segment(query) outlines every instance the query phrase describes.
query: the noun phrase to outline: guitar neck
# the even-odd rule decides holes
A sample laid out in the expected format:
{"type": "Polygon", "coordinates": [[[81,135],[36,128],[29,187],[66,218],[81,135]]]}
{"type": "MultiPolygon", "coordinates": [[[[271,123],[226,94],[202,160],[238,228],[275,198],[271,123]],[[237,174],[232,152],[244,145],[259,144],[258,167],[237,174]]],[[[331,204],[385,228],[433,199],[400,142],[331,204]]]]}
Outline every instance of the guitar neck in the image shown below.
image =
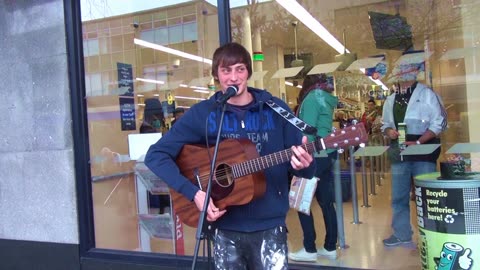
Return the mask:
{"type": "MultiPolygon", "coordinates": [[[[291,159],[292,153],[292,149],[288,149],[277,152],[268,155],[253,159],[233,165],[232,169],[234,177],[236,178],[251,174],[268,168],[274,166],[287,162],[291,159]]],[[[310,154],[316,151],[316,147],[315,142],[311,142],[301,146],[310,154]]]]}
{"type": "MultiPolygon", "coordinates": [[[[318,137],[312,142],[302,145],[303,148],[309,153],[318,152],[324,149],[336,149],[349,146],[355,146],[368,142],[368,135],[363,124],[359,124],[350,126],[340,130],[336,130],[323,138],[318,137]]],[[[287,149],[282,151],[281,151],[264,156],[239,163],[232,166],[232,170],[233,174],[236,178],[248,175],[265,169],[277,165],[284,163],[289,161],[292,155],[291,149],[287,149]]]]}

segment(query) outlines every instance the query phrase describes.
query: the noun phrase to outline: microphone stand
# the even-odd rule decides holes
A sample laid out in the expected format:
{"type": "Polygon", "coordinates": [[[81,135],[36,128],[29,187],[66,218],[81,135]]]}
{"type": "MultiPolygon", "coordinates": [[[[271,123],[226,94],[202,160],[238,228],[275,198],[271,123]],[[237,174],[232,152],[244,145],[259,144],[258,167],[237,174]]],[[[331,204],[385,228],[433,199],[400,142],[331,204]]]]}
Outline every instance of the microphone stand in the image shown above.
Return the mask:
{"type": "Polygon", "coordinates": [[[210,172],[208,180],[205,199],[203,207],[199,217],[197,229],[196,234],[196,243],[194,252],[194,256],[191,269],[195,270],[199,251],[200,241],[206,239],[207,249],[207,258],[208,270],[211,266],[211,232],[211,224],[206,220],[207,214],[207,210],[210,199],[212,181],[214,176],[217,156],[220,139],[220,135],[222,130],[224,116],[226,108],[226,101],[222,103],[222,111],[216,140],[214,150],[213,158],[211,164],[210,172]]]}

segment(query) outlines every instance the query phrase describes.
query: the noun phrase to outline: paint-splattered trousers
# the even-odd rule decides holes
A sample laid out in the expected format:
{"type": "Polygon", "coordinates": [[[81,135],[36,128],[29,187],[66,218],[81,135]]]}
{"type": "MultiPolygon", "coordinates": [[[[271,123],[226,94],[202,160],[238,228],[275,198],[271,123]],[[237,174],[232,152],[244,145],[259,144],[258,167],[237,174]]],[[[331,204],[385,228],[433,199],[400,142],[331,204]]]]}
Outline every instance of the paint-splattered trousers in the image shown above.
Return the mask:
{"type": "Polygon", "coordinates": [[[287,243],[287,232],[285,227],[281,226],[268,230],[253,232],[241,232],[222,230],[217,230],[214,239],[214,255],[215,269],[222,270],[226,269],[231,270],[259,270],[257,269],[271,270],[275,269],[280,270],[284,270],[288,269],[287,252],[288,252],[287,243]]]}

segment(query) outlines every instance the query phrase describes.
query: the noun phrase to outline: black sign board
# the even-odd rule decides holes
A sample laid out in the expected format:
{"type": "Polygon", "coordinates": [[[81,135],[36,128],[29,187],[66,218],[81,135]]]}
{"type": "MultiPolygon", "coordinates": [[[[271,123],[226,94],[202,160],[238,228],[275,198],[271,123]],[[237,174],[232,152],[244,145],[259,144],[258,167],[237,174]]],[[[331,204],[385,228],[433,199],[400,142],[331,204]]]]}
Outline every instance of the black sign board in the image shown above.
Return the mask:
{"type": "Polygon", "coordinates": [[[119,89],[125,89],[124,93],[120,95],[119,100],[120,109],[121,129],[122,131],[127,130],[135,130],[136,128],[135,106],[134,101],[134,89],[132,69],[132,65],[123,63],[117,63],[118,81],[118,85],[119,89]]]}

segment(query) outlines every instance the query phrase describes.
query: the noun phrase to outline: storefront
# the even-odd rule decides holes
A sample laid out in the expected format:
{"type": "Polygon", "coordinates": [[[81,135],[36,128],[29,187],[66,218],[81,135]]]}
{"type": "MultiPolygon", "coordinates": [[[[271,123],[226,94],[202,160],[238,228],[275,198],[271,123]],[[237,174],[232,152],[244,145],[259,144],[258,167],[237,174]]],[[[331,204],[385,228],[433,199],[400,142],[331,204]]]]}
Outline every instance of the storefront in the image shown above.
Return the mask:
{"type": "MultiPolygon", "coordinates": [[[[119,5],[118,1],[100,0],[62,1],[49,0],[20,4],[15,1],[0,1],[5,43],[0,54],[5,60],[0,69],[4,71],[5,90],[4,151],[0,156],[4,176],[0,183],[0,217],[4,220],[0,226],[0,260],[11,269],[31,269],[34,262],[42,269],[174,269],[191,267],[196,229],[185,225],[172,214],[168,192],[142,165],[140,148],[145,149],[146,138],[155,141],[169,129],[180,111],[185,111],[218,89],[211,75],[211,60],[214,50],[221,44],[233,41],[243,44],[253,55],[253,73],[250,86],[266,89],[294,108],[303,78],[309,73],[329,73],[335,76],[335,93],[341,101],[335,112],[345,120],[360,119],[369,100],[374,100],[379,110],[396,83],[411,73],[408,67],[415,66],[418,81],[432,88],[441,98],[448,114],[449,127],[441,136],[442,152],[459,142],[479,142],[479,134],[475,119],[479,112],[478,47],[480,40],[478,16],[479,4],[472,0],[442,1],[318,1],[314,0],[228,1],[219,0],[133,1],[119,5]],[[136,141],[136,135],[144,135],[145,126],[154,128],[155,132],[136,141]],[[24,261],[24,256],[33,256],[33,260],[24,261]]],[[[337,260],[320,259],[315,263],[290,262],[295,269],[321,269],[326,266],[347,269],[388,269],[392,265],[402,269],[417,269],[421,267],[421,254],[409,248],[385,250],[381,240],[390,234],[389,168],[385,166],[384,176],[369,197],[371,206],[360,208],[361,223],[351,224],[352,202],[344,202],[345,237],[348,245],[340,248],[337,260]]],[[[286,219],[289,230],[289,249],[301,249],[302,232],[293,209],[286,219]]],[[[320,208],[315,207],[318,246],[322,246],[324,233],[320,208]]],[[[478,170],[476,160],[472,153],[472,170],[478,170]]]]}

